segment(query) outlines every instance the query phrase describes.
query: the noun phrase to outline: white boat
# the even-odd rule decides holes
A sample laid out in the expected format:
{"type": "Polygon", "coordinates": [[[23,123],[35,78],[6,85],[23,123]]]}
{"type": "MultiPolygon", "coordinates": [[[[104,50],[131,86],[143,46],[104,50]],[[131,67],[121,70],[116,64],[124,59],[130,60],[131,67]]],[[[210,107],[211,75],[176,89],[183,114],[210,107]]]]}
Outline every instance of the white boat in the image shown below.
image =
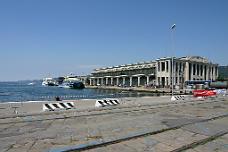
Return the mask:
{"type": "Polygon", "coordinates": [[[42,85],[47,86],[57,86],[61,88],[79,89],[81,89],[85,88],[85,86],[82,81],[81,81],[75,76],[67,76],[65,77],[51,78],[47,78],[43,79],[42,85]]]}
{"type": "Polygon", "coordinates": [[[73,76],[67,76],[66,78],[65,76],[63,83],[60,85],[58,86],[63,88],[78,89],[84,89],[85,88],[85,84],[84,86],[83,82],[80,81],[77,77],[73,76]]]}
{"type": "Polygon", "coordinates": [[[45,86],[58,86],[58,85],[54,79],[52,78],[47,78],[43,79],[42,85],[45,86]]]}

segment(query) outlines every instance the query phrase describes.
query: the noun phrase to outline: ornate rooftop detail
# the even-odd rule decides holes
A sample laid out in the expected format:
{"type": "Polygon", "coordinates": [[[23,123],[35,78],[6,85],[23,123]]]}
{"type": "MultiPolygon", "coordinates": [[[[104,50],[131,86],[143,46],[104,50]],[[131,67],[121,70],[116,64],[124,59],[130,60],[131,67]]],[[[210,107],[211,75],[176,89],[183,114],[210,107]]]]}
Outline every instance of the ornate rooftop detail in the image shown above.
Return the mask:
{"type": "Polygon", "coordinates": [[[126,70],[132,70],[136,69],[149,68],[155,67],[155,62],[147,62],[149,63],[142,62],[144,63],[132,64],[128,64],[116,66],[104,68],[95,69],[93,73],[106,72],[114,72],[126,70]]]}
{"type": "Polygon", "coordinates": [[[182,57],[178,59],[185,60],[186,60],[198,62],[209,63],[209,60],[207,58],[199,56],[185,56],[187,57],[182,57]]]}

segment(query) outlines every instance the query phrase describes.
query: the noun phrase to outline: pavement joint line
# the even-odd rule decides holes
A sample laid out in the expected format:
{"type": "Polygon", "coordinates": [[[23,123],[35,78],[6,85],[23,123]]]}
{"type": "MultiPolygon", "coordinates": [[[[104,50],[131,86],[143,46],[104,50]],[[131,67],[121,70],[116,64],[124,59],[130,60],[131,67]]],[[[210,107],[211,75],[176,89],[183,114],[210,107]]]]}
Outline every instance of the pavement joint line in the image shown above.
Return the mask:
{"type": "Polygon", "coordinates": [[[215,140],[220,137],[228,133],[228,131],[223,131],[225,132],[221,132],[216,134],[204,139],[202,139],[198,141],[185,145],[179,148],[172,151],[170,152],[180,152],[190,149],[192,149],[200,145],[203,145],[211,141],[215,140]]]}
{"type": "MultiPolygon", "coordinates": [[[[193,122],[189,122],[178,126],[166,128],[155,131],[138,134],[117,139],[108,141],[103,141],[105,142],[99,141],[94,141],[84,144],[77,145],[73,146],[63,147],[65,148],[53,149],[49,150],[49,152],[72,152],[83,151],[97,148],[115,144],[134,139],[136,139],[153,135],[161,133],[172,130],[175,130],[185,126],[193,124],[206,122],[211,121],[218,119],[224,118],[228,116],[228,114],[224,114],[226,115],[221,115],[219,116],[206,119],[193,122]]],[[[203,143],[205,141],[202,141],[199,143],[203,143]]],[[[179,152],[181,151],[177,151],[175,152],[179,152]]],[[[214,139],[216,137],[215,135],[214,139]]],[[[220,135],[219,133],[218,135],[220,135]]]]}
{"type": "MultiPolygon", "coordinates": [[[[116,109],[133,108],[132,106],[124,106],[120,107],[108,107],[101,109],[92,108],[88,110],[89,109],[83,110],[71,109],[67,110],[63,110],[55,111],[45,113],[43,112],[44,113],[39,112],[41,113],[25,114],[12,115],[1,117],[0,118],[1,119],[15,118],[22,117],[31,116],[48,115],[59,114],[63,113],[78,112],[82,112],[99,111],[112,110],[116,109]]],[[[194,103],[197,104],[209,103],[218,102],[226,102],[226,100],[224,101],[214,101],[216,100],[210,101],[206,101],[190,100],[184,100],[186,101],[181,101],[180,103],[180,101],[168,103],[159,103],[157,106],[160,105],[182,105],[194,103]]],[[[156,106],[157,105],[144,104],[146,105],[140,105],[140,107],[156,106]]],[[[134,108],[136,107],[138,106],[134,106],[134,108]]]]}
{"type": "MultiPolygon", "coordinates": [[[[154,105],[147,105],[139,107],[142,109],[137,109],[131,110],[134,108],[140,108],[138,107],[126,107],[124,108],[128,110],[118,111],[112,111],[115,110],[120,110],[124,109],[123,107],[119,107],[114,109],[113,108],[103,109],[99,111],[95,110],[90,112],[102,112],[100,113],[83,114],[81,115],[65,116],[52,118],[40,119],[32,120],[32,119],[28,121],[24,120],[19,121],[3,122],[3,123],[1,122],[0,124],[20,123],[29,122],[49,121],[52,120],[71,119],[77,117],[97,116],[101,115],[112,114],[130,113],[129,112],[131,113],[145,111],[153,109],[162,108],[171,107],[169,106],[174,106],[179,105],[177,106],[190,105],[188,104],[193,105],[191,104],[195,105],[207,103],[224,102],[226,101],[208,101],[201,103],[203,102],[196,103],[195,101],[191,102],[187,101],[188,102],[179,102],[164,104],[154,105]],[[145,108],[143,107],[148,107],[149,106],[149,108],[145,108]],[[135,112],[132,112],[133,111],[135,112]]],[[[24,118],[32,116],[30,115],[26,115],[28,116],[23,116],[24,118]]],[[[85,111],[81,113],[84,113],[88,111],[85,111]]],[[[75,111],[70,111],[73,112],[77,112],[75,111]]],[[[19,117],[14,117],[17,118],[21,118],[19,117]]],[[[39,116],[41,115],[37,115],[35,116],[39,116]]],[[[62,113],[58,114],[59,115],[62,113]]],[[[50,113],[49,115],[51,115],[50,113]]]]}

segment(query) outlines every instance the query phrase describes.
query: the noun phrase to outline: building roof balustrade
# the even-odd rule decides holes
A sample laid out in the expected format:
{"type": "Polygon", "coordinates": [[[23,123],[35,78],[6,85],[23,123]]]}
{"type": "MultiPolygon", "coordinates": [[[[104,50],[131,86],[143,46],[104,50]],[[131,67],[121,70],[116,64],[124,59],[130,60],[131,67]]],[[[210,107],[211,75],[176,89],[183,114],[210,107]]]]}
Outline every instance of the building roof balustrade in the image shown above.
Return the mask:
{"type": "Polygon", "coordinates": [[[114,77],[118,78],[123,77],[128,77],[128,75],[119,75],[114,77]]]}
{"type": "Polygon", "coordinates": [[[144,76],[146,75],[144,74],[136,74],[131,76],[134,76],[132,77],[144,76]]]}
{"type": "Polygon", "coordinates": [[[114,76],[112,76],[103,76],[106,78],[110,78],[114,76]]]}
{"type": "Polygon", "coordinates": [[[89,77],[92,79],[96,78],[98,77],[89,77]]]}
{"type": "Polygon", "coordinates": [[[155,67],[155,62],[151,62],[153,61],[149,62],[142,62],[135,64],[128,64],[117,66],[108,67],[104,68],[99,68],[95,69],[93,73],[108,72],[120,71],[124,70],[128,70],[132,69],[132,70],[136,69],[143,68],[155,67]]]}
{"type": "Polygon", "coordinates": [[[91,74],[100,73],[115,72],[129,70],[133,70],[146,69],[156,67],[153,65],[148,65],[150,64],[146,65],[136,66],[132,66],[117,68],[109,69],[97,71],[95,71],[91,74]]]}

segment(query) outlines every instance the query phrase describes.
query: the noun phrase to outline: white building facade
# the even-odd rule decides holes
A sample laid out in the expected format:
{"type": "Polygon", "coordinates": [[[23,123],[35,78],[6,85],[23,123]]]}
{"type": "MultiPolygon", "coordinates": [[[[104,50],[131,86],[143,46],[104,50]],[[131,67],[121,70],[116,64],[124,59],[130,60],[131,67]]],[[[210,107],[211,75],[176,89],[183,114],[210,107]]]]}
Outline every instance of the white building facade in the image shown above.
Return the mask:
{"type": "Polygon", "coordinates": [[[172,58],[168,57],[164,58],[160,58],[155,61],[130,64],[123,65],[110,67],[105,68],[95,69],[91,76],[89,78],[89,85],[94,85],[117,86],[130,86],[130,87],[134,86],[138,87],[147,85],[159,87],[163,88],[170,87],[172,83],[172,72],[174,77],[173,80],[173,85],[183,87],[185,82],[191,80],[209,80],[213,81],[217,79],[218,75],[218,64],[215,64],[209,61],[205,58],[197,56],[188,56],[186,57],[174,58],[174,70],[172,70],[172,58]]]}

